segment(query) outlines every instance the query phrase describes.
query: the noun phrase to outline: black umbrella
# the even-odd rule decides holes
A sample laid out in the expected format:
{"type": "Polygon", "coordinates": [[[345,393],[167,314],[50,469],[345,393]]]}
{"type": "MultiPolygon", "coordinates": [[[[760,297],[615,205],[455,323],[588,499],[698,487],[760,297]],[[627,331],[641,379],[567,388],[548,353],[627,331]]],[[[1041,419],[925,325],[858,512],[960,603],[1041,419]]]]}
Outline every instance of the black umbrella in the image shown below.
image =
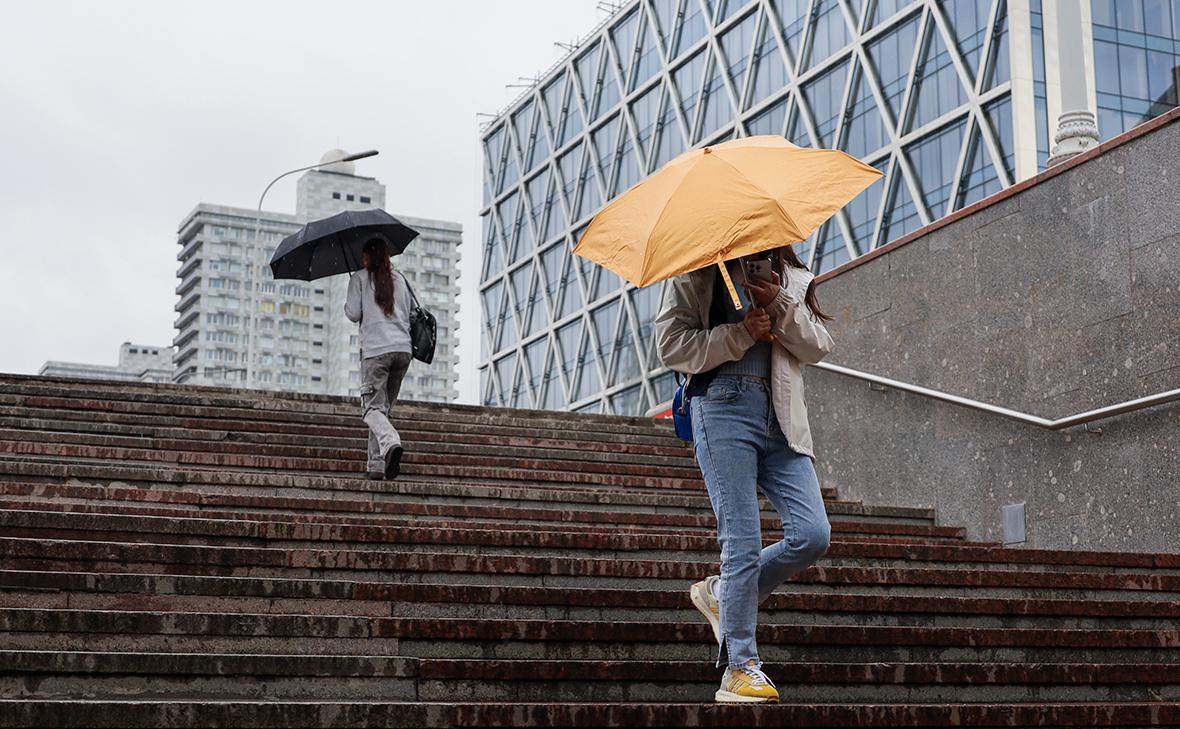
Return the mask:
{"type": "Polygon", "coordinates": [[[400,254],[419,233],[381,209],[367,209],[342,212],[327,218],[310,222],[297,232],[283,239],[272,257],[270,264],[274,279],[311,280],[358,270],[362,267],[362,248],[367,241],[378,237],[385,241],[390,255],[400,254]]]}

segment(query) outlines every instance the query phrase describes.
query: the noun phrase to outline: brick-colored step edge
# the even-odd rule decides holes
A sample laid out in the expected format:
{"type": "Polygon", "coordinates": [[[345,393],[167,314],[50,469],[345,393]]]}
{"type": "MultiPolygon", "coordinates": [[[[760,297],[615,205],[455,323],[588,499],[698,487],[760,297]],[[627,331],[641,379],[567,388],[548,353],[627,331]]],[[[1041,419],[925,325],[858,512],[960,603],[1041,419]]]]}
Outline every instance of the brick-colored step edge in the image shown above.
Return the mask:
{"type": "MultiPolygon", "coordinates": [[[[410,573],[435,572],[533,576],[570,575],[658,580],[698,580],[718,570],[715,562],[548,557],[364,550],[232,547],[12,538],[0,538],[0,555],[10,569],[32,570],[63,569],[67,571],[133,571],[132,566],[166,566],[183,574],[237,575],[241,572],[262,569],[405,572],[410,573]]],[[[1146,591],[1180,592],[1180,575],[1145,573],[1116,573],[1061,571],[934,569],[921,567],[825,566],[822,562],[792,577],[795,582],[848,586],[859,584],[1146,591]]]]}
{"type": "MultiPolygon", "coordinates": [[[[197,613],[172,613],[38,609],[4,609],[0,611],[0,628],[9,633],[74,633],[134,635],[194,635],[240,637],[392,638],[419,641],[474,641],[668,643],[716,644],[710,625],[702,623],[600,621],[584,620],[489,620],[430,618],[197,613]]],[[[829,625],[768,623],[759,626],[759,645],[973,647],[1013,647],[1097,649],[1140,648],[1165,652],[1180,651],[1180,629],[1072,629],[829,625]]]]}
{"type": "MultiPolygon", "coordinates": [[[[120,595],[123,607],[166,610],[172,597],[220,597],[250,599],[331,601],[339,610],[346,610],[348,601],[381,606],[382,613],[354,613],[379,617],[392,616],[392,603],[444,603],[478,605],[656,609],[691,609],[685,590],[632,589],[376,582],[290,578],[195,576],[168,574],[70,572],[31,572],[0,570],[0,589],[37,591],[61,596],[64,608],[77,608],[69,602],[71,595],[120,595]]],[[[793,592],[789,584],[769,597],[760,608],[769,610],[845,613],[1047,617],[1064,618],[1180,618],[1180,600],[1059,599],[1014,597],[962,597],[841,592],[793,592]]]]}
{"type": "Polygon", "coordinates": [[[283,727],[290,729],[319,729],[327,726],[365,728],[376,726],[421,729],[440,727],[546,726],[551,727],[620,726],[670,727],[739,727],[829,726],[834,727],[944,727],[953,726],[1000,727],[1119,727],[1180,726],[1180,702],[1150,702],[986,704],[781,704],[770,706],[723,706],[711,704],[586,704],[470,703],[292,702],[122,701],[0,701],[0,729],[25,729],[50,725],[62,729],[83,727],[133,729],[158,726],[283,727]]]}
{"type": "MultiPolygon", "coordinates": [[[[182,415],[166,410],[143,413],[107,409],[99,411],[58,407],[4,404],[0,395],[0,414],[18,418],[51,419],[64,423],[102,423],[141,427],[166,427],[199,433],[232,433],[244,438],[250,436],[316,438],[338,438],[363,441],[367,434],[367,427],[354,420],[338,425],[326,425],[305,419],[288,421],[234,419],[214,412],[204,412],[193,415],[182,415]]],[[[394,422],[399,429],[428,438],[439,438],[457,435],[472,437],[494,433],[495,438],[518,438],[533,442],[561,444],[575,443],[592,447],[633,445],[649,448],[654,452],[691,457],[691,450],[683,441],[669,437],[662,425],[647,435],[606,430],[541,431],[522,425],[496,425],[425,421],[397,417],[394,413],[394,422]]]]}
{"type": "MultiPolygon", "coordinates": [[[[54,379],[43,377],[27,377],[22,380],[12,379],[12,375],[0,375],[0,396],[27,396],[59,393],[74,397],[80,394],[101,397],[102,401],[159,402],[171,404],[194,403],[231,408],[241,408],[251,412],[266,411],[313,413],[321,415],[355,414],[360,398],[270,391],[213,388],[198,386],[54,379]]],[[[551,420],[603,424],[615,427],[624,426],[652,428],[652,421],[647,417],[573,413],[531,409],[495,408],[484,406],[399,400],[399,406],[417,413],[433,413],[454,420],[465,417],[482,418],[494,417],[520,419],[540,417],[551,420]]]]}
{"type": "MultiPolygon", "coordinates": [[[[403,472],[410,476],[423,474],[438,477],[471,477],[509,481],[549,481],[566,484],[591,484],[617,486],[642,486],[663,485],[679,489],[700,488],[702,483],[699,471],[694,473],[684,469],[668,469],[672,472],[666,475],[659,469],[621,469],[608,463],[536,460],[492,457],[459,459],[420,453],[406,460],[403,472]],[[652,471],[645,475],[629,475],[644,470],[652,471]],[[457,460],[468,465],[453,465],[457,460]]],[[[161,451],[138,448],[76,445],[20,440],[0,440],[0,453],[12,456],[33,456],[71,462],[84,460],[126,461],[148,464],[172,464],[250,470],[317,472],[323,471],[340,474],[359,474],[364,470],[359,460],[340,460],[181,451],[161,451]]]]}
{"type": "MultiPolygon", "coordinates": [[[[49,446],[102,449],[120,449],[131,455],[147,451],[159,453],[158,461],[175,462],[181,456],[234,456],[263,459],[269,462],[323,463],[322,470],[336,470],[339,463],[350,463],[349,471],[362,470],[367,457],[364,445],[345,448],[333,448],[318,446],[288,446],[267,444],[133,436],[100,435],[54,431],[0,428],[0,452],[31,452],[11,444],[43,443],[49,446]]],[[[542,471],[573,471],[583,473],[611,473],[660,478],[699,479],[701,471],[689,459],[629,460],[622,454],[622,460],[609,453],[582,452],[582,458],[571,458],[566,451],[556,451],[542,447],[514,448],[495,446],[462,447],[445,444],[422,444],[411,441],[403,434],[406,451],[402,464],[467,464],[490,468],[526,468],[542,471]]],[[[300,470],[320,470],[300,466],[300,470]]]]}
{"type": "MultiPolygon", "coordinates": [[[[174,537],[234,538],[265,543],[271,541],[340,542],[370,544],[421,544],[615,551],[667,550],[687,554],[711,554],[717,551],[717,541],[710,536],[654,534],[573,533],[530,526],[471,529],[422,527],[362,526],[319,523],[294,524],[280,521],[254,521],[201,518],[186,519],[123,515],[78,514],[38,510],[0,510],[0,535],[59,539],[126,541],[129,534],[140,534],[147,538],[174,537]]],[[[943,562],[981,564],[1003,564],[1180,569],[1180,555],[1162,554],[977,547],[969,544],[901,545],[878,543],[834,543],[826,556],[921,562],[943,562]]],[[[776,535],[764,534],[764,546],[779,541],[776,535]]]]}
{"type": "MultiPolygon", "coordinates": [[[[107,445],[135,445],[145,439],[152,441],[152,447],[161,447],[159,443],[183,443],[185,450],[233,447],[238,449],[251,448],[270,455],[282,455],[288,451],[275,449],[316,449],[329,453],[338,451],[365,452],[368,431],[357,431],[352,437],[300,436],[278,433],[261,434],[234,430],[213,430],[158,426],[158,419],[153,418],[151,424],[129,425],[83,420],[52,420],[37,416],[0,416],[0,432],[26,434],[47,440],[96,443],[95,438],[116,439],[107,445]]],[[[414,444],[418,451],[467,453],[490,448],[503,455],[521,455],[525,457],[555,457],[573,460],[600,460],[609,457],[619,463],[658,464],[696,467],[692,451],[681,449],[584,440],[580,441],[503,436],[499,434],[471,435],[453,430],[443,431],[418,430],[412,427],[399,430],[405,442],[414,444]]]]}
{"type": "MultiPolygon", "coordinates": [[[[165,411],[142,414],[134,412],[75,410],[58,408],[5,405],[0,402],[0,414],[19,419],[51,419],[61,423],[93,423],[145,428],[162,427],[209,435],[224,433],[240,439],[278,437],[365,440],[368,431],[363,423],[353,421],[339,425],[325,425],[304,419],[295,421],[248,420],[234,419],[212,413],[181,415],[165,411]]],[[[481,438],[514,439],[563,447],[570,445],[591,448],[622,446],[649,449],[653,453],[692,458],[691,448],[683,441],[669,438],[662,428],[647,435],[594,430],[540,432],[525,425],[496,425],[437,422],[398,418],[395,414],[394,421],[398,429],[424,439],[444,439],[459,435],[464,439],[481,438]]]]}
{"type": "MultiPolygon", "coordinates": [[[[712,507],[704,492],[698,495],[606,489],[585,490],[572,488],[550,489],[504,486],[488,486],[458,482],[429,481],[401,478],[376,484],[372,493],[383,497],[430,498],[454,499],[459,498],[496,500],[545,502],[563,504],[585,504],[599,506],[617,506],[621,510],[650,508],[655,509],[690,509],[711,511],[712,507]]],[[[18,488],[26,488],[25,494],[31,496],[65,498],[107,499],[106,492],[125,492],[134,487],[74,482],[68,484],[26,481],[9,481],[0,474],[0,494],[16,494],[18,488]]],[[[830,489],[823,494],[826,507],[839,513],[850,514],[855,513],[878,516],[932,517],[932,509],[866,506],[860,502],[840,501],[830,489]]],[[[137,490],[158,490],[161,485],[172,487],[172,481],[137,490]]],[[[361,484],[359,479],[351,482],[361,484]]]]}
{"type": "MultiPolygon", "coordinates": [[[[33,480],[58,482],[69,480],[147,484],[157,486],[165,484],[210,486],[217,485],[238,488],[296,489],[329,492],[362,492],[370,494],[397,493],[399,483],[427,483],[496,489],[533,488],[554,489],[558,484],[526,478],[506,482],[495,473],[485,472],[459,477],[422,474],[404,474],[394,481],[369,481],[359,470],[340,473],[272,472],[258,470],[238,471],[212,467],[184,466],[173,464],[141,464],[107,460],[65,461],[48,457],[22,456],[6,456],[0,452],[0,481],[33,480]]],[[[644,480],[638,485],[619,486],[600,483],[561,484],[560,489],[579,494],[616,494],[622,491],[641,494],[699,497],[707,492],[699,479],[688,483],[687,488],[673,488],[658,480],[644,480]]]]}
{"type": "MultiPolygon", "coordinates": [[[[516,508],[479,504],[435,504],[413,501],[369,501],[356,503],[360,508],[347,510],[373,514],[424,517],[472,518],[490,520],[507,520],[519,523],[539,522],[629,526],[692,528],[711,530],[716,527],[713,515],[564,509],[516,508]]],[[[832,532],[839,533],[873,534],[885,536],[962,537],[965,531],[961,528],[933,526],[929,524],[842,520],[832,517],[832,532]]],[[[179,504],[220,505],[246,507],[298,508],[299,498],[254,496],[236,497],[227,494],[168,492],[162,491],[149,492],[152,501],[179,504]]],[[[762,520],[762,529],[777,531],[781,526],[776,518],[767,517],[762,520]]],[[[123,498],[134,501],[134,495],[129,494],[123,498]]]]}
{"type": "MultiPolygon", "coordinates": [[[[28,500],[16,500],[5,493],[0,482],[0,510],[21,511],[52,511],[57,513],[131,515],[185,519],[189,518],[219,520],[274,521],[289,524],[324,524],[403,528],[457,529],[483,531],[504,529],[503,521],[447,520],[427,518],[403,518],[375,516],[320,514],[314,512],[252,511],[213,509],[180,508],[164,506],[142,506],[141,502],[71,503],[60,501],[43,501],[41,496],[28,500]]],[[[878,535],[870,533],[874,522],[846,522],[833,520],[833,543],[854,542],[869,542],[891,544],[967,544],[981,548],[995,547],[993,543],[971,542],[943,537],[909,537],[878,535]],[[865,533],[849,532],[848,527],[854,528],[866,523],[865,533]]],[[[712,530],[663,528],[655,527],[641,528],[610,525],[562,524],[558,529],[562,533],[594,535],[599,533],[653,535],[696,536],[704,534],[712,538],[716,535],[712,530]]],[[[530,526],[544,530],[544,524],[530,526]]]]}
{"type": "MultiPolygon", "coordinates": [[[[224,418],[284,424],[289,422],[313,420],[322,425],[358,428],[359,402],[325,412],[307,408],[304,404],[275,400],[269,403],[281,407],[260,407],[180,397],[166,398],[111,396],[97,399],[91,391],[47,391],[20,394],[4,393],[0,385],[0,405],[13,407],[152,415],[206,418],[224,418]]],[[[491,429],[504,427],[532,430],[536,436],[546,432],[563,433],[566,438],[572,433],[595,433],[603,431],[653,439],[671,446],[679,442],[669,425],[651,420],[622,417],[586,415],[543,410],[517,411],[491,408],[460,410],[443,405],[399,403],[392,412],[395,425],[412,420],[421,425],[430,422],[479,426],[491,429]]]]}
{"type": "MultiPolygon", "coordinates": [[[[720,670],[708,661],[585,661],[432,659],[386,656],[211,654],[10,651],[0,650],[0,663],[6,670],[32,674],[102,675],[106,674],[180,676],[238,674],[251,677],[310,676],[325,678],[390,677],[441,680],[504,682],[513,681],[653,681],[716,682],[720,670]]],[[[1180,664],[1054,663],[929,663],[913,662],[835,663],[810,661],[778,663],[765,668],[780,685],[811,684],[850,684],[895,685],[936,684],[989,685],[1018,684],[1047,685],[1132,684],[1161,685],[1180,684],[1180,664]]]]}
{"type": "MultiPolygon", "coordinates": [[[[421,492],[420,487],[448,488],[453,495],[465,494],[515,501],[527,496],[530,491],[559,492],[554,500],[602,502],[622,497],[624,503],[671,505],[707,504],[707,493],[702,482],[694,482],[689,489],[673,489],[656,482],[624,487],[596,484],[564,484],[558,490],[553,483],[535,483],[529,480],[508,483],[490,478],[456,478],[404,475],[393,481],[372,481],[358,472],[339,475],[251,471],[239,472],[208,468],[131,464],[112,462],[59,462],[51,460],[16,460],[0,455],[0,484],[15,482],[111,484],[124,487],[134,483],[139,488],[224,486],[242,494],[249,488],[276,489],[297,489],[302,492],[319,491],[326,495],[347,494],[353,498],[368,498],[421,492]],[[674,500],[670,502],[661,501],[663,496],[674,500]]],[[[882,515],[914,512],[918,507],[874,506],[864,506],[882,515]]],[[[835,490],[824,488],[820,492],[827,501],[838,501],[835,490]]],[[[854,501],[841,501],[849,505],[862,503],[854,501]]],[[[932,517],[932,509],[925,512],[932,517]]]]}

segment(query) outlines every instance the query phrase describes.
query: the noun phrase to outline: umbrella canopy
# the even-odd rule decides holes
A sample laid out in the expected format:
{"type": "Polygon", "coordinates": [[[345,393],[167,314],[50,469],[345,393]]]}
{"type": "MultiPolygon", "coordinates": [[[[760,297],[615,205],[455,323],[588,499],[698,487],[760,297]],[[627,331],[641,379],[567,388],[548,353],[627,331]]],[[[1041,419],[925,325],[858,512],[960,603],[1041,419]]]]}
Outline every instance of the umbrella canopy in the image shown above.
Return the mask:
{"type": "MultiPolygon", "coordinates": [[[[724,261],[802,241],[880,176],[882,172],[840,151],[799,147],[778,136],[754,136],[686,152],[606,206],[591,222],[573,252],[609,269],[640,287],[724,261]]],[[[719,267],[737,308],[738,297],[724,265],[719,267]]]]}
{"type": "Polygon", "coordinates": [[[284,238],[274,252],[270,264],[275,279],[311,280],[358,270],[363,266],[361,252],[365,242],[374,237],[385,239],[390,255],[400,254],[419,233],[380,208],[342,212],[326,218],[308,223],[296,233],[284,238]]]}

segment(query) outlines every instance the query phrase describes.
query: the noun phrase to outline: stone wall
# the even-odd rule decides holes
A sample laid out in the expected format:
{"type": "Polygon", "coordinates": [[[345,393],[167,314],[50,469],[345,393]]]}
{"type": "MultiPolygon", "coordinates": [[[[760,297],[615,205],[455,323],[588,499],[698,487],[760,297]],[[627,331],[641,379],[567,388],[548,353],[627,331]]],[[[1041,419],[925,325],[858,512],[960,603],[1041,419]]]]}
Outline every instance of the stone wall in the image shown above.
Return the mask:
{"type": "MultiPolygon", "coordinates": [[[[832,363],[1054,419],[1180,386],[1180,109],[1068,163],[821,277],[820,300],[838,318],[831,326],[837,344],[832,363]]],[[[1180,552],[1180,402],[1101,421],[1091,427],[1054,432],[917,396],[881,390],[837,374],[807,368],[808,399],[823,485],[838,487],[844,497],[879,503],[935,507],[940,523],[967,525],[970,538],[1001,541],[1001,506],[1026,502],[1027,547],[1180,552]]]]}

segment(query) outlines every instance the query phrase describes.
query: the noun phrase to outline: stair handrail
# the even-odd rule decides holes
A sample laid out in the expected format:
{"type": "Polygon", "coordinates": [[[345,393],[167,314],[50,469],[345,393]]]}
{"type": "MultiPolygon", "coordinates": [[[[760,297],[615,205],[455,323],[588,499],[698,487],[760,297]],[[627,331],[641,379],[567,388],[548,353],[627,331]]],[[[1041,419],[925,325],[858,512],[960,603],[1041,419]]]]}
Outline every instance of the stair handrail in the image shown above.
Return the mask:
{"type": "Polygon", "coordinates": [[[1080,425],[1085,425],[1098,420],[1180,400],[1180,388],[1169,390],[1056,419],[1049,419],[984,402],[900,381],[827,362],[819,362],[808,366],[886,387],[914,394],[1011,419],[1048,430],[1057,431],[1080,425]]]}
{"type": "MultiPolygon", "coordinates": [[[[1095,409],[1053,420],[980,401],[826,362],[809,364],[809,366],[885,387],[915,394],[967,408],[1004,417],[1048,430],[1057,431],[1076,426],[1088,424],[1098,420],[1180,400],[1180,389],[1173,389],[1095,409]]],[[[671,406],[671,401],[654,406],[646,412],[647,417],[659,417],[668,413],[671,406]]]]}

